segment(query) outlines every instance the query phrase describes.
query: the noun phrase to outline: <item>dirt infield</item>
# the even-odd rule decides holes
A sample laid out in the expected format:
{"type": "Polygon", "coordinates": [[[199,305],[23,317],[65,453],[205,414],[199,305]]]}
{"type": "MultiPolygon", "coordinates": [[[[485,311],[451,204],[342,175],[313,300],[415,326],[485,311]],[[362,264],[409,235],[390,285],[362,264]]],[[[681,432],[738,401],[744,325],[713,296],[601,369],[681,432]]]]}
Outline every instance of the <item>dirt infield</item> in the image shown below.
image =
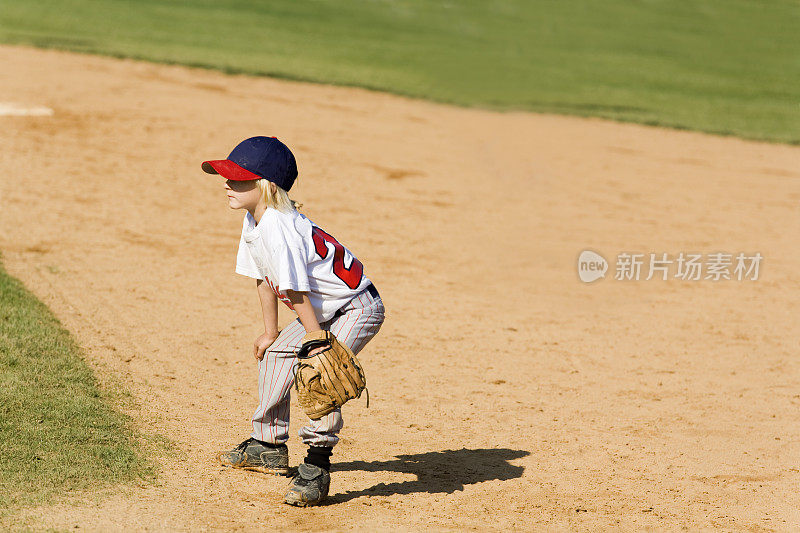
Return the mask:
{"type": "MultiPolygon", "coordinates": [[[[140,424],[175,441],[177,455],[165,458],[159,483],[23,513],[29,525],[73,530],[460,529],[677,529],[786,530],[800,528],[800,365],[798,361],[800,148],[583,119],[459,109],[358,90],[225,75],[208,71],[1,46],[0,102],[53,109],[53,116],[0,116],[3,174],[0,184],[0,247],[6,267],[40,297],[76,336],[99,375],[116,375],[133,393],[139,408],[131,413],[140,424]],[[343,440],[335,449],[331,505],[302,511],[279,503],[287,480],[222,469],[213,463],[214,452],[242,441],[256,397],[256,368],[249,349],[261,322],[252,282],[232,272],[242,213],[228,211],[220,181],[201,172],[201,160],[224,155],[239,139],[256,134],[279,135],[296,153],[301,175],[295,194],[310,217],[356,252],[385,300],[388,321],[363,354],[372,397],[369,410],[360,400],[346,406],[343,440]],[[758,281],[615,281],[613,258],[627,252],[760,252],[764,257],[758,281]],[[606,279],[586,285],[576,277],[576,258],[585,247],[597,250],[613,263],[606,279]]],[[[303,420],[295,415],[290,446],[293,464],[302,456],[296,433],[303,420]]]]}

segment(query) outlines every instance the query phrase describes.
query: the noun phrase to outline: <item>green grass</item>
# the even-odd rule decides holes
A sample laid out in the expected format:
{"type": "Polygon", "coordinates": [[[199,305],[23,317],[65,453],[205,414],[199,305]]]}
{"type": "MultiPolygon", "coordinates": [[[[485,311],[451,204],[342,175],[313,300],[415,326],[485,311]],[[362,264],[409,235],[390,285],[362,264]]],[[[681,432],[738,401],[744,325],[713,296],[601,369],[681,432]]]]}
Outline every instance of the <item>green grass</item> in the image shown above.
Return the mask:
{"type": "Polygon", "coordinates": [[[22,507],[54,501],[73,491],[98,489],[115,483],[154,479],[154,467],[143,458],[141,436],[134,433],[127,417],[113,409],[111,393],[99,390],[97,380],[82,359],[79,349],[67,331],[62,328],[51,312],[0,266],[0,445],[0,519],[9,517],[22,507]]]}
{"type": "Polygon", "coordinates": [[[452,0],[448,1],[418,0],[193,0],[0,0],[0,41],[216,68],[228,71],[365,87],[463,105],[587,115],[783,142],[800,143],[800,2],[796,0],[452,0]]]}

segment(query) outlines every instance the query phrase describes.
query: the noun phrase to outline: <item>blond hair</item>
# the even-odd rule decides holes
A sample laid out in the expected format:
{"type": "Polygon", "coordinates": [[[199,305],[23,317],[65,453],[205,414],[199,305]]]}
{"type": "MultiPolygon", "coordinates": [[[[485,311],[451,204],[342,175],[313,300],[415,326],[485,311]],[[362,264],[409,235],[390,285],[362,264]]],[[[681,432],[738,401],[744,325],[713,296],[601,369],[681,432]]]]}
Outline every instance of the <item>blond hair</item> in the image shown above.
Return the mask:
{"type": "Polygon", "coordinates": [[[268,208],[273,208],[277,210],[285,212],[298,209],[303,205],[289,198],[287,191],[273,183],[265,179],[257,179],[256,183],[268,208]]]}

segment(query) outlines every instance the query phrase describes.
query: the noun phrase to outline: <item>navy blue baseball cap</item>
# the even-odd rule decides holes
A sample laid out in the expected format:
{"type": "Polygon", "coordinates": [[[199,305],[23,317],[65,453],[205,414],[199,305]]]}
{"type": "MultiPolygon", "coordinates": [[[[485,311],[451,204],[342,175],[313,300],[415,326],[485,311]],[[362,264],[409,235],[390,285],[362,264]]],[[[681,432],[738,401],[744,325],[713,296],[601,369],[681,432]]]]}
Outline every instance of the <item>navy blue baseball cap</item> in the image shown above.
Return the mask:
{"type": "Polygon", "coordinates": [[[267,179],[287,191],[291,188],[298,174],[295,158],[287,146],[274,137],[257,136],[244,140],[235,147],[227,159],[204,161],[201,166],[205,172],[211,174],[218,174],[227,179],[238,181],[247,181],[261,179],[267,179]]]}

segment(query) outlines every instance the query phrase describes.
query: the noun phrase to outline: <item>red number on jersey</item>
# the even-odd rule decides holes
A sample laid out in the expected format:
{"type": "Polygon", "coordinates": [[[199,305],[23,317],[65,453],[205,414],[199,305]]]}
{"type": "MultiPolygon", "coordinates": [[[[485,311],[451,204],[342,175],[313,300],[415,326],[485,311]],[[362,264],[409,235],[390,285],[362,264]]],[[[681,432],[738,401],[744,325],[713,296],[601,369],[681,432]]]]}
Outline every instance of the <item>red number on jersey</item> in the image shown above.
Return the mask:
{"type": "Polygon", "coordinates": [[[314,226],[312,232],[312,236],[316,251],[322,259],[326,258],[329,252],[326,242],[334,246],[333,269],[333,273],[347,285],[350,289],[355,289],[360,285],[363,273],[363,264],[354,257],[349,268],[344,266],[344,248],[336,239],[319,228],[314,226]]]}

